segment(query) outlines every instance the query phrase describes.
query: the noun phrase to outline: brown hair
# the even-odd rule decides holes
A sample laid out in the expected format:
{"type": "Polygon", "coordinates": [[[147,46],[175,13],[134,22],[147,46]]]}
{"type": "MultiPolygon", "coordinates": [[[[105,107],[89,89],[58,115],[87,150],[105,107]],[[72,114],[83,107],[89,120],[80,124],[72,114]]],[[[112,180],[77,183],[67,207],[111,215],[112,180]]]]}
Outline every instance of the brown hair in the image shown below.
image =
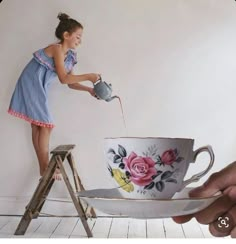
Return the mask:
{"type": "Polygon", "coordinates": [[[59,13],[57,17],[60,21],[56,29],[55,34],[56,37],[63,42],[64,38],[63,37],[63,33],[66,32],[70,33],[70,34],[74,32],[78,28],[83,28],[82,24],[81,24],[75,20],[69,17],[67,14],[63,13],[59,13]]]}

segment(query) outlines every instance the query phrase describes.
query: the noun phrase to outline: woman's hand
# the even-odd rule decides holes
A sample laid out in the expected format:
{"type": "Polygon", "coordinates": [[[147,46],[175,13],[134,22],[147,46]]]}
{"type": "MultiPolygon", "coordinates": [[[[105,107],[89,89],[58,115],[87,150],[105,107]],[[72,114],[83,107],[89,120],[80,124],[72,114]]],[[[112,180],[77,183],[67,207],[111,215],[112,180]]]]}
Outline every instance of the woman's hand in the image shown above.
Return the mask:
{"type": "Polygon", "coordinates": [[[89,87],[88,89],[88,93],[89,92],[91,96],[96,97],[98,99],[99,99],[96,95],[94,89],[89,87]]]}
{"type": "Polygon", "coordinates": [[[195,217],[199,223],[204,224],[209,226],[209,230],[213,236],[220,237],[231,235],[232,238],[236,238],[236,174],[236,162],[233,162],[226,167],[220,171],[211,175],[207,181],[201,186],[192,190],[190,193],[190,197],[209,197],[220,191],[224,194],[219,198],[216,201],[206,208],[201,211],[191,215],[187,215],[183,216],[173,217],[173,220],[177,223],[184,223],[189,221],[193,217],[195,217]]]}
{"type": "Polygon", "coordinates": [[[101,74],[94,73],[90,73],[89,75],[88,73],[88,80],[92,82],[92,83],[96,83],[101,77],[101,74]]]}

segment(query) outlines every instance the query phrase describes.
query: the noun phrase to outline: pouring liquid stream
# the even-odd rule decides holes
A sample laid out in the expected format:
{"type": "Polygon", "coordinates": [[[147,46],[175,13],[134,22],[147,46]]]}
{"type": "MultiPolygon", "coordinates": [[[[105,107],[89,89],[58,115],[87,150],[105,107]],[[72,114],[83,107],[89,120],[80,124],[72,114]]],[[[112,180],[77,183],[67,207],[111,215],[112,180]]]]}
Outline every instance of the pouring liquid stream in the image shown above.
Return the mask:
{"type": "Polygon", "coordinates": [[[124,126],[125,128],[125,133],[127,137],[127,130],[125,118],[122,104],[121,99],[118,95],[117,97],[119,101],[122,114],[124,126]]]}
{"type": "Polygon", "coordinates": [[[104,80],[103,82],[101,76],[100,79],[94,85],[94,90],[97,97],[98,98],[104,100],[108,102],[112,101],[114,98],[118,98],[119,101],[122,114],[123,120],[125,131],[126,137],[127,135],[127,131],[126,122],[125,120],[123,108],[121,100],[119,96],[112,96],[112,88],[111,84],[107,84],[104,80]]]}

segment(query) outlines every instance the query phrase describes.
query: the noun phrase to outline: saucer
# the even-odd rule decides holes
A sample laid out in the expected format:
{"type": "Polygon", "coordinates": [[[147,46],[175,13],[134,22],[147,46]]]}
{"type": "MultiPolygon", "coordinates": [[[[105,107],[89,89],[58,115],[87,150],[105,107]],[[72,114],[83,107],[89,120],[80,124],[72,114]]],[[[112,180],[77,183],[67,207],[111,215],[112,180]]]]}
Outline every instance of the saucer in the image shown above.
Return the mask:
{"type": "Polygon", "coordinates": [[[96,189],[78,192],[78,197],[94,208],[104,213],[111,215],[115,215],[128,217],[135,218],[142,218],[146,219],[151,218],[167,218],[177,216],[192,214],[200,211],[207,207],[211,204],[218,198],[222,195],[220,192],[211,197],[197,198],[190,198],[188,192],[194,188],[186,187],[182,191],[175,194],[172,199],[131,199],[122,197],[117,188],[107,189],[96,189]]]}

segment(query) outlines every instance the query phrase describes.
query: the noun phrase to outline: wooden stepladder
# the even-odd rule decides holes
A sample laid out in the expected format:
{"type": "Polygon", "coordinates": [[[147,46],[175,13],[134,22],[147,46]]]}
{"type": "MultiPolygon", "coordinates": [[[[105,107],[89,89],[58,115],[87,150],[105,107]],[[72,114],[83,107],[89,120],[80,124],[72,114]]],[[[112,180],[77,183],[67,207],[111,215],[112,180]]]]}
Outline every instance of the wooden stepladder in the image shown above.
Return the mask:
{"type": "Polygon", "coordinates": [[[82,204],[76,193],[84,189],[78,174],[73,157],[71,152],[75,145],[60,145],[51,151],[52,156],[47,169],[41,178],[39,183],[29,203],[26,207],[25,213],[24,214],[15,232],[15,235],[24,235],[32,219],[38,217],[53,184],[55,180],[52,177],[58,167],[64,180],[75,207],[81,220],[88,237],[92,237],[92,234],[87,222],[87,216],[97,217],[93,209],[89,207],[86,209],[82,204]],[[66,173],[63,163],[66,158],[68,162],[72,171],[75,187],[75,192],[72,186],[66,173]]]}

